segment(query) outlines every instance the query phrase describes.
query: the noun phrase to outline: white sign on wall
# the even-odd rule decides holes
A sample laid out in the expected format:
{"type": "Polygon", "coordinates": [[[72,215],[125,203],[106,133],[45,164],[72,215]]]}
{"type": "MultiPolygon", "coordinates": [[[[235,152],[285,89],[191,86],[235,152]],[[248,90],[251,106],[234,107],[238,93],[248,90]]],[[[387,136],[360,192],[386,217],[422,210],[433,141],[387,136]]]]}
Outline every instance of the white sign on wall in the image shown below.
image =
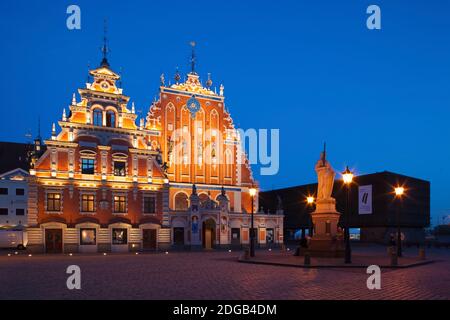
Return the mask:
{"type": "Polygon", "coordinates": [[[359,193],[358,198],[358,202],[359,214],[372,214],[372,185],[366,185],[364,186],[359,186],[358,193],[359,193]]]}

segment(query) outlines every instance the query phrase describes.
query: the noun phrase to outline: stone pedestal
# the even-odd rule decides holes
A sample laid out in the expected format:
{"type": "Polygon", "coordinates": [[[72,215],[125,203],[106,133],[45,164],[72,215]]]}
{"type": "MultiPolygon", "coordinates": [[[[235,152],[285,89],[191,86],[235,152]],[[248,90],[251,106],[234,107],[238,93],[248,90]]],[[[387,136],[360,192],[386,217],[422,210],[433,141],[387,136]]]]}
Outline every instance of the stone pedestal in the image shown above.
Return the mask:
{"type": "Polygon", "coordinates": [[[314,227],[314,233],[307,248],[302,248],[300,252],[303,254],[307,251],[311,257],[343,257],[345,250],[342,234],[338,234],[338,225],[340,214],[335,208],[335,199],[331,198],[329,199],[318,200],[316,204],[316,210],[311,214],[314,227]]]}

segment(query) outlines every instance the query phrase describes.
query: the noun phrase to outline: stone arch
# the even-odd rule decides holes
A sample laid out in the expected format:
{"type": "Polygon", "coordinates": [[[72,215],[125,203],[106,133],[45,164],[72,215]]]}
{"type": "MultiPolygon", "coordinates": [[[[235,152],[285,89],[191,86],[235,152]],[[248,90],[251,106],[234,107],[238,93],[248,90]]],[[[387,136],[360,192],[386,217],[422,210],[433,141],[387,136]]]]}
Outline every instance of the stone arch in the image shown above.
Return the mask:
{"type": "Polygon", "coordinates": [[[173,205],[174,210],[187,211],[189,208],[189,196],[183,191],[178,191],[174,196],[174,207],[173,205]]]}

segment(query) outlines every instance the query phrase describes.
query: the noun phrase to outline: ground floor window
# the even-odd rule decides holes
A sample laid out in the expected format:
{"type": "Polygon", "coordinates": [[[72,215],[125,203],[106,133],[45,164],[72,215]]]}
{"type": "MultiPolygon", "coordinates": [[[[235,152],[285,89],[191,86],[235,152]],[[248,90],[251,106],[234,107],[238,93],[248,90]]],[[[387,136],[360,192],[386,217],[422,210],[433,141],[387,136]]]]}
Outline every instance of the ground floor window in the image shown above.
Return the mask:
{"type": "Polygon", "coordinates": [[[116,228],[112,229],[112,244],[117,245],[122,245],[127,244],[127,229],[123,228],[116,228]]]}
{"type": "Polygon", "coordinates": [[[80,245],[96,245],[96,229],[94,228],[82,228],[84,229],[80,229],[80,245]]]}
{"type": "Polygon", "coordinates": [[[274,229],[270,228],[266,229],[266,242],[267,244],[271,244],[274,243],[274,229]]]}

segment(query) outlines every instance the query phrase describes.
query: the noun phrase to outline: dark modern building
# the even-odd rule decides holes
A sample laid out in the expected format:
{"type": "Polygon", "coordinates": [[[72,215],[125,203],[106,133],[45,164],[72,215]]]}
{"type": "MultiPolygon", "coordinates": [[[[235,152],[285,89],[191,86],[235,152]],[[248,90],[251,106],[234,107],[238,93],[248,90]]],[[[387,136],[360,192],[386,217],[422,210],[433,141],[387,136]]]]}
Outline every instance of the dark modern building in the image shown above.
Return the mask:
{"type": "MultiPolygon", "coordinates": [[[[349,212],[348,222],[351,228],[360,228],[360,241],[385,243],[389,241],[391,235],[395,233],[399,223],[405,243],[416,243],[423,242],[425,237],[424,228],[428,227],[430,222],[430,182],[423,180],[385,171],[379,173],[356,176],[350,190],[349,212]],[[394,187],[403,186],[406,190],[401,200],[395,199],[394,187]]],[[[268,191],[260,193],[260,205],[264,211],[273,212],[278,208],[280,200],[285,215],[284,228],[284,237],[286,241],[295,240],[295,235],[299,233],[299,230],[311,228],[311,222],[310,213],[314,211],[314,204],[307,205],[306,197],[311,196],[315,197],[317,190],[317,183],[268,191]]],[[[333,196],[336,200],[336,207],[339,212],[345,213],[346,203],[346,190],[342,181],[337,176],[333,190],[333,196]]],[[[345,214],[340,218],[340,224],[347,222],[345,214]]]]}
{"type": "Polygon", "coordinates": [[[33,145],[24,143],[4,142],[0,142],[0,173],[8,172],[9,171],[18,168],[28,171],[30,167],[30,161],[29,154],[33,149],[33,145]]]}

